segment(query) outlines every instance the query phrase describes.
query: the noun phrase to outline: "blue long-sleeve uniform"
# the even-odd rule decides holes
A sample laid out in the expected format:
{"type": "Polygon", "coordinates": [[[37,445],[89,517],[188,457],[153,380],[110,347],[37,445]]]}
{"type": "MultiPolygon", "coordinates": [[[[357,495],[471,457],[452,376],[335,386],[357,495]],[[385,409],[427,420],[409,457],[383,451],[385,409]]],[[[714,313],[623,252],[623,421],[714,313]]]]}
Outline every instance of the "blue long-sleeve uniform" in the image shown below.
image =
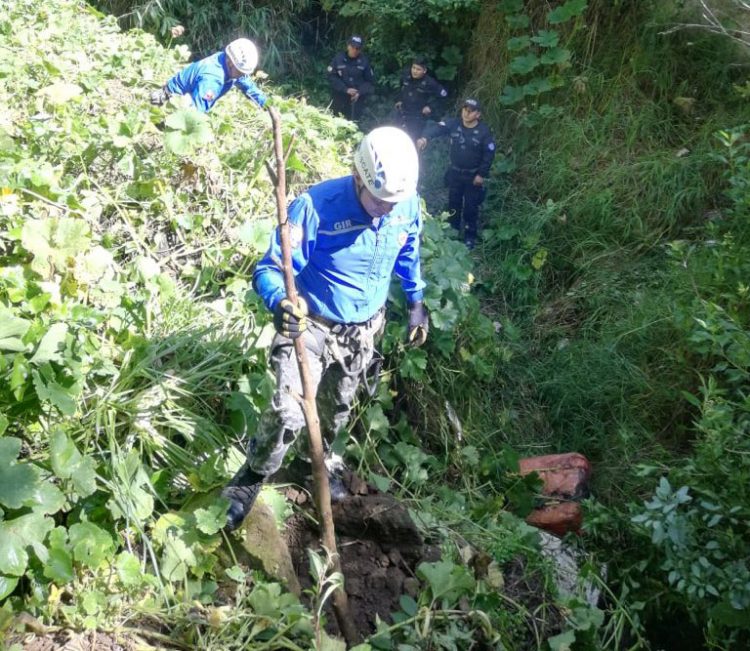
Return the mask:
{"type": "Polygon", "coordinates": [[[222,51],[190,64],[170,79],[165,86],[169,94],[190,94],[194,105],[201,112],[208,112],[220,97],[227,93],[232,87],[236,86],[250,99],[257,103],[262,108],[266,102],[266,97],[248,75],[237,78],[230,78],[226,58],[226,54],[222,51]]]}
{"type": "MultiPolygon", "coordinates": [[[[307,302],[310,313],[340,323],[362,323],[374,316],[385,304],[392,274],[398,277],[410,303],[422,300],[425,284],[421,276],[419,245],[422,221],[418,196],[399,203],[375,225],[358,200],[353,176],[347,176],[317,184],[292,202],[288,210],[292,248],[292,261],[298,292],[307,302]]],[[[256,267],[253,277],[254,287],[271,312],[286,295],[281,268],[281,251],[278,227],[271,239],[271,246],[256,267]]]]}

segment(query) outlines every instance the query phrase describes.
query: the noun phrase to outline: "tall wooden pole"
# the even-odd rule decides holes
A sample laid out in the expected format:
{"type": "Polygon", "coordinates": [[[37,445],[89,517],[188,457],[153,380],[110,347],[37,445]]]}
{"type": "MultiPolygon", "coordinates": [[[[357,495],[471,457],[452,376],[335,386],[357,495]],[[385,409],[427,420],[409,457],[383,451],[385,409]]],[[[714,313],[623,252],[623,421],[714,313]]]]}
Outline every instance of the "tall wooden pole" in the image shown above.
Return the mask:
{"type": "MultiPolygon", "coordinates": [[[[328,477],[324,461],[324,451],[316,402],[316,397],[310,374],[303,337],[298,337],[293,340],[302,384],[303,394],[302,405],[309,435],[311,460],[315,500],[320,518],[323,544],[330,553],[335,571],[341,572],[340,558],[337,551],[328,477]]],[[[268,107],[273,126],[276,171],[269,169],[275,188],[282,257],[282,268],[287,298],[296,306],[298,297],[293,273],[288,219],[286,205],[285,160],[283,149],[280,115],[274,107],[268,107]]],[[[335,592],[333,598],[333,608],[339,628],[349,646],[359,643],[359,636],[349,610],[347,593],[343,587],[335,592]]]]}

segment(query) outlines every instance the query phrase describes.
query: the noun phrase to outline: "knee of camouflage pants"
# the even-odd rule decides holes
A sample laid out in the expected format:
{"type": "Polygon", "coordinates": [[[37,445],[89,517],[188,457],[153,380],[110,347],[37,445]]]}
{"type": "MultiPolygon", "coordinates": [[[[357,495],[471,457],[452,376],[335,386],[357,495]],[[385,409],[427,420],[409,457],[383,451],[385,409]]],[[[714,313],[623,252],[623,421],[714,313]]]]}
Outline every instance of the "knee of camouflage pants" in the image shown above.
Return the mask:
{"type": "MultiPolygon", "coordinates": [[[[291,341],[282,337],[277,337],[272,344],[271,364],[275,371],[277,387],[270,406],[262,415],[256,431],[248,443],[247,450],[248,464],[253,471],[268,476],[275,472],[281,467],[284,457],[306,423],[300,399],[303,392],[296,355],[291,341]]],[[[323,367],[322,350],[314,334],[306,332],[304,336],[308,356],[308,366],[313,384],[313,390],[317,391],[323,367]]]]}

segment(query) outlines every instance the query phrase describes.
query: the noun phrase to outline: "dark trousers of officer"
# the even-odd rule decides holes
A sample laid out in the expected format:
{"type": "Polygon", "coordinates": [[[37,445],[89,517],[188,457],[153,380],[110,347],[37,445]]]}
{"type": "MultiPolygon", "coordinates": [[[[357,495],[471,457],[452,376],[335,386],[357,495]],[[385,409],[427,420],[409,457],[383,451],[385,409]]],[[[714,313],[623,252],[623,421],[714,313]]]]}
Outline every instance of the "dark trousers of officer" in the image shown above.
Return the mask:
{"type": "MultiPolygon", "coordinates": [[[[323,322],[315,317],[310,317],[310,327],[302,335],[306,350],[310,375],[316,394],[322,430],[332,437],[347,425],[357,391],[375,355],[375,341],[382,334],[385,324],[384,309],[364,323],[345,326],[323,322]]],[[[305,416],[300,402],[302,387],[293,341],[276,334],[271,347],[271,364],[276,376],[277,387],[270,406],[262,415],[256,431],[248,443],[247,452],[248,465],[257,474],[268,476],[278,471],[287,452],[305,426],[305,416]]]]}
{"type": "Polygon", "coordinates": [[[361,94],[356,102],[352,102],[349,94],[332,93],[332,110],[334,114],[345,118],[355,122],[359,122],[363,115],[365,104],[365,98],[361,94]]]}
{"type": "Polygon", "coordinates": [[[476,175],[476,171],[467,171],[450,168],[445,175],[445,184],[448,189],[448,211],[452,213],[448,223],[462,235],[462,225],[465,229],[464,238],[473,240],[477,239],[479,208],[484,199],[486,194],[485,186],[475,186],[472,181],[476,175]]]}

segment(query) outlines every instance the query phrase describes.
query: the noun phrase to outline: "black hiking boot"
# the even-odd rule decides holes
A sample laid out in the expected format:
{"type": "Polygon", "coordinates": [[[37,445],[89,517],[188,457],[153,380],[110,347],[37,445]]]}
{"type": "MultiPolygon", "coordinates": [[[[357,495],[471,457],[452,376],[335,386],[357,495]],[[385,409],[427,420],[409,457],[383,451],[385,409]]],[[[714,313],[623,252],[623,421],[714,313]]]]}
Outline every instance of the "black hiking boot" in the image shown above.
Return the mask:
{"type": "Polygon", "coordinates": [[[350,493],[344,481],[344,475],[346,468],[341,457],[335,454],[332,454],[325,459],[325,463],[327,472],[331,502],[336,503],[341,501],[350,496],[350,493]]]}
{"type": "Polygon", "coordinates": [[[333,503],[339,502],[350,496],[350,493],[343,480],[343,475],[341,474],[329,471],[328,478],[331,501],[333,503]]]}
{"type": "Polygon", "coordinates": [[[266,477],[252,471],[247,464],[244,464],[221,493],[221,496],[229,500],[230,504],[227,516],[226,530],[233,531],[240,526],[250,512],[266,477]]]}

